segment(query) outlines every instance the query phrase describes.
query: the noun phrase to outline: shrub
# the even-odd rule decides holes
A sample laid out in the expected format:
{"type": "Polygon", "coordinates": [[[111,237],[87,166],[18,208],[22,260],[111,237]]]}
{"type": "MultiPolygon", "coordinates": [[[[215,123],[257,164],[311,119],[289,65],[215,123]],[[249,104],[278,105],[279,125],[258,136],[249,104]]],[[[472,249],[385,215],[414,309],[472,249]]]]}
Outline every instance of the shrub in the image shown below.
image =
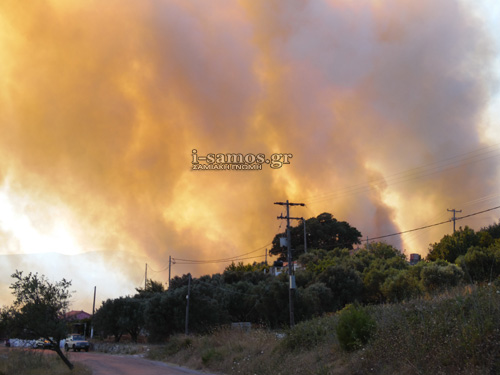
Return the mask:
{"type": "Polygon", "coordinates": [[[303,350],[304,347],[311,348],[334,338],[335,321],[337,320],[333,317],[322,317],[299,323],[292,328],[281,342],[281,347],[290,350],[303,350]]]}
{"type": "Polygon", "coordinates": [[[215,348],[208,348],[203,352],[201,356],[202,362],[205,365],[212,361],[219,361],[223,359],[224,357],[220,350],[215,348]]]}
{"type": "Polygon", "coordinates": [[[374,319],[367,313],[365,309],[359,306],[352,305],[348,305],[340,312],[336,332],[340,345],[344,350],[349,351],[357,350],[367,343],[376,330],[376,324],[374,319]]]}
{"type": "Polygon", "coordinates": [[[423,287],[429,292],[433,292],[455,286],[463,279],[464,273],[461,268],[453,264],[438,261],[432,263],[426,264],[421,271],[421,279],[423,287]]]}

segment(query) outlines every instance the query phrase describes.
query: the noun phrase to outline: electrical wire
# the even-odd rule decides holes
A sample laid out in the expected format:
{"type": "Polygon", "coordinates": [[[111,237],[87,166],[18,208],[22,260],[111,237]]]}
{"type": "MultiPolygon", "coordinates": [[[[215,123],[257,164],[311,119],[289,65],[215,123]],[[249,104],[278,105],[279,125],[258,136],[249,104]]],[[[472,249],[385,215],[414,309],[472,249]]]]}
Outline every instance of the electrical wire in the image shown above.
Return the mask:
{"type": "Polygon", "coordinates": [[[231,257],[218,259],[206,260],[183,259],[181,258],[172,258],[173,262],[175,259],[176,264],[200,264],[221,263],[249,259],[266,256],[265,255],[259,256],[254,256],[246,258],[242,258],[248,255],[252,254],[259,251],[260,251],[270,245],[272,245],[272,242],[256,249],[246,253],[231,257]]]}
{"type": "MultiPolygon", "coordinates": [[[[376,240],[380,239],[399,235],[424,229],[425,229],[451,222],[454,220],[450,219],[448,220],[437,223],[413,229],[395,233],[390,234],[371,238],[369,237],[370,240],[376,240]]],[[[500,206],[496,206],[498,207],[495,207],[484,210],[467,215],[455,218],[455,221],[461,220],[470,217],[474,216],[500,208],[500,206]]]]}
{"type": "Polygon", "coordinates": [[[237,261],[252,259],[265,257],[267,255],[258,255],[256,256],[230,259],[220,260],[185,260],[175,259],[177,265],[178,264],[206,264],[223,263],[227,263],[237,261]]]}
{"type": "Polygon", "coordinates": [[[465,165],[490,159],[500,157],[500,144],[489,146],[470,152],[458,155],[429,164],[407,170],[401,171],[391,175],[355,185],[349,186],[345,188],[310,197],[302,200],[307,204],[313,205],[326,200],[338,199],[346,196],[368,192],[378,187],[385,187],[429,176],[462,167],[465,165]]]}

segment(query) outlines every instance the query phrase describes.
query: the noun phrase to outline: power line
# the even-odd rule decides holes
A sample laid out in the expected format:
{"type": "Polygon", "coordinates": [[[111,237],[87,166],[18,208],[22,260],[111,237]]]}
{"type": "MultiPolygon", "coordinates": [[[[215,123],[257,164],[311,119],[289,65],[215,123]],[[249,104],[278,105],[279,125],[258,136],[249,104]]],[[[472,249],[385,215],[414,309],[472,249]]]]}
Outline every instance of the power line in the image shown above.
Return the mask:
{"type": "Polygon", "coordinates": [[[374,240],[395,236],[416,231],[429,228],[447,223],[448,223],[454,220],[460,220],[487,212],[495,210],[500,208],[500,206],[499,206],[484,210],[467,215],[453,219],[451,219],[437,223],[413,229],[395,233],[376,237],[372,238],[370,238],[370,240],[374,240]]]}
{"type": "Polygon", "coordinates": [[[439,161],[411,169],[398,172],[391,175],[369,181],[366,183],[362,183],[346,187],[346,188],[315,196],[303,200],[308,204],[314,204],[326,200],[337,199],[349,195],[367,192],[380,185],[388,186],[421,178],[453,169],[461,167],[464,165],[482,161],[500,156],[500,143],[470,152],[458,155],[439,161]]]}
{"type": "MultiPolygon", "coordinates": [[[[256,256],[248,257],[232,259],[222,260],[208,260],[204,261],[188,260],[180,260],[176,258],[175,260],[175,264],[208,264],[221,263],[225,263],[244,260],[259,258],[263,258],[267,255],[258,255],[256,256]]],[[[174,260],[174,258],[171,259],[174,260]]]]}
{"type": "Polygon", "coordinates": [[[176,264],[194,264],[217,263],[221,263],[230,261],[234,261],[246,259],[250,259],[258,257],[262,257],[261,256],[257,256],[246,258],[241,258],[247,255],[252,254],[266,248],[267,246],[272,245],[272,242],[249,252],[235,256],[227,258],[216,259],[208,260],[200,260],[188,259],[176,258],[172,258],[172,260],[175,260],[176,264]],[[187,263],[180,263],[182,262],[189,262],[187,263]]]}
{"type": "Polygon", "coordinates": [[[153,269],[152,269],[150,265],[148,265],[148,270],[149,270],[156,273],[160,273],[166,271],[168,268],[168,266],[167,266],[163,269],[159,271],[157,271],[153,269]]]}

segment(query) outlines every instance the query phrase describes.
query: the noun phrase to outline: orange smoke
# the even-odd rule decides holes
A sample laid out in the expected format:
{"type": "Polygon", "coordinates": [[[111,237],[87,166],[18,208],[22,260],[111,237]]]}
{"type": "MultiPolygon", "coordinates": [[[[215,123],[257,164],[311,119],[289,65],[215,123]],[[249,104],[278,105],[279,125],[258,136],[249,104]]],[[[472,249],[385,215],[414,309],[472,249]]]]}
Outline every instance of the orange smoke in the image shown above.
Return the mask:
{"type": "MultiPolygon", "coordinates": [[[[480,117],[491,94],[492,58],[489,39],[478,20],[456,1],[370,1],[365,3],[320,1],[219,1],[217,6],[207,2],[163,1],[126,2],[118,1],[74,3],[47,0],[21,8],[16,1],[4,1],[0,6],[0,76],[0,183],[16,214],[27,218],[34,229],[48,234],[61,220],[69,229],[80,252],[98,251],[89,263],[97,261],[101,270],[86,282],[97,283],[103,273],[114,275],[115,289],[108,287],[108,296],[139,286],[145,261],[158,270],[165,266],[169,256],[186,259],[218,259],[236,256],[267,245],[278,231],[280,210],[272,202],[287,200],[308,203],[308,208],[292,215],[309,217],[326,211],[358,228],[364,235],[373,237],[419,226],[449,209],[488,195],[498,188],[494,159],[397,180],[390,176],[485,147],[480,141],[480,117]],[[264,165],[263,171],[190,171],[193,148],[202,155],[210,153],[293,153],[290,164],[276,170],[264,165]],[[117,261],[116,254],[128,254],[117,261]],[[63,210],[64,216],[50,215],[63,210]]],[[[436,241],[450,228],[443,228],[415,237],[395,238],[394,245],[425,254],[428,243],[436,241]]],[[[7,254],[31,253],[39,250],[24,247],[0,215],[0,252],[7,254]]],[[[174,266],[174,275],[190,272],[196,275],[221,271],[225,264],[179,265],[174,266]]],[[[9,260],[4,273],[9,274],[20,265],[31,267],[29,260],[9,260]]],[[[55,279],[62,271],[44,267],[55,279]]],[[[165,274],[152,275],[166,282],[165,274]]],[[[75,279],[85,280],[86,270],[75,279]]]]}

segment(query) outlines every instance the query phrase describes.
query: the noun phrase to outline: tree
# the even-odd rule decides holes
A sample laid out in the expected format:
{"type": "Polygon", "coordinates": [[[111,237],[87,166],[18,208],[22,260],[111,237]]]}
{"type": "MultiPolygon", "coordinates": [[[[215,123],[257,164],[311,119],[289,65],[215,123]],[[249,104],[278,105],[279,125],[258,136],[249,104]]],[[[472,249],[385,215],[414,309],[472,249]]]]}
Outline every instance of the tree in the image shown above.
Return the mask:
{"type": "Polygon", "coordinates": [[[153,296],[157,293],[161,293],[165,292],[165,290],[164,286],[161,282],[152,280],[153,279],[148,279],[145,288],[136,288],[136,290],[137,294],[133,297],[136,298],[149,298],[153,296]]]}
{"type": "Polygon", "coordinates": [[[421,271],[421,283],[427,292],[432,292],[454,286],[458,285],[463,278],[464,274],[461,268],[454,264],[450,264],[445,261],[438,261],[425,264],[421,271]]]}
{"type": "Polygon", "coordinates": [[[476,235],[473,229],[465,226],[465,228],[461,228],[451,235],[446,235],[437,243],[431,244],[427,258],[428,261],[445,260],[453,264],[459,256],[465,254],[470,247],[479,245],[480,237],[476,235]]]}
{"type": "Polygon", "coordinates": [[[103,302],[101,306],[96,312],[93,319],[95,328],[98,333],[103,337],[105,337],[109,335],[113,335],[115,342],[119,342],[123,333],[123,329],[118,320],[119,315],[122,309],[122,300],[118,299],[109,299],[103,302]]]}
{"type": "MultiPolygon", "coordinates": [[[[307,245],[309,249],[317,249],[332,250],[339,247],[343,248],[352,249],[354,244],[360,244],[361,233],[356,228],[352,227],[345,221],[338,221],[329,213],[323,213],[314,218],[306,219],[307,245]]],[[[296,227],[291,227],[291,246],[294,250],[292,254],[294,259],[297,259],[300,255],[304,253],[304,233],[303,224],[299,223],[296,227]]],[[[287,235],[284,232],[275,236],[273,240],[273,246],[269,253],[275,255],[279,255],[281,260],[286,260],[287,249],[280,247],[279,238],[287,235]]]]}
{"type": "Polygon", "coordinates": [[[125,297],[119,299],[121,303],[122,308],[118,317],[118,323],[124,331],[131,335],[131,340],[135,343],[137,343],[138,337],[141,331],[144,326],[144,310],[145,304],[144,300],[139,299],[135,298],[125,297]]]}
{"type": "Polygon", "coordinates": [[[320,274],[318,276],[318,281],[324,283],[332,291],[333,297],[332,306],[335,311],[343,308],[347,304],[354,302],[361,299],[363,288],[363,283],[359,273],[352,268],[342,265],[337,265],[329,267],[320,274]]]}
{"type": "Polygon", "coordinates": [[[56,283],[52,283],[47,280],[44,275],[40,276],[30,273],[26,276],[23,276],[23,271],[17,271],[10,276],[16,280],[9,286],[15,298],[12,308],[13,327],[21,333],[23,333],[32,338],[42,337],[50,341],[54,344],[55,350],[60,357],[69,368],[73,370],[73,366],[60,350],[59,343],[66,335],[67,331],[67,326],[66,321],[62,318],[68,310],[71,296],[69,289],[71,282],[64,279],[56,283]],[[50,338],[53,337],[54,341],[50,338]]]}
{"type": "Polygon", "coordinates": [[[496,279],[500,274],[500,243],[496,244],[486,248],[477,246],[470,248],[465,255],[458,258],[456,262],[466,274],[466,278],[473,282],[490,282],[496,279]]]}

